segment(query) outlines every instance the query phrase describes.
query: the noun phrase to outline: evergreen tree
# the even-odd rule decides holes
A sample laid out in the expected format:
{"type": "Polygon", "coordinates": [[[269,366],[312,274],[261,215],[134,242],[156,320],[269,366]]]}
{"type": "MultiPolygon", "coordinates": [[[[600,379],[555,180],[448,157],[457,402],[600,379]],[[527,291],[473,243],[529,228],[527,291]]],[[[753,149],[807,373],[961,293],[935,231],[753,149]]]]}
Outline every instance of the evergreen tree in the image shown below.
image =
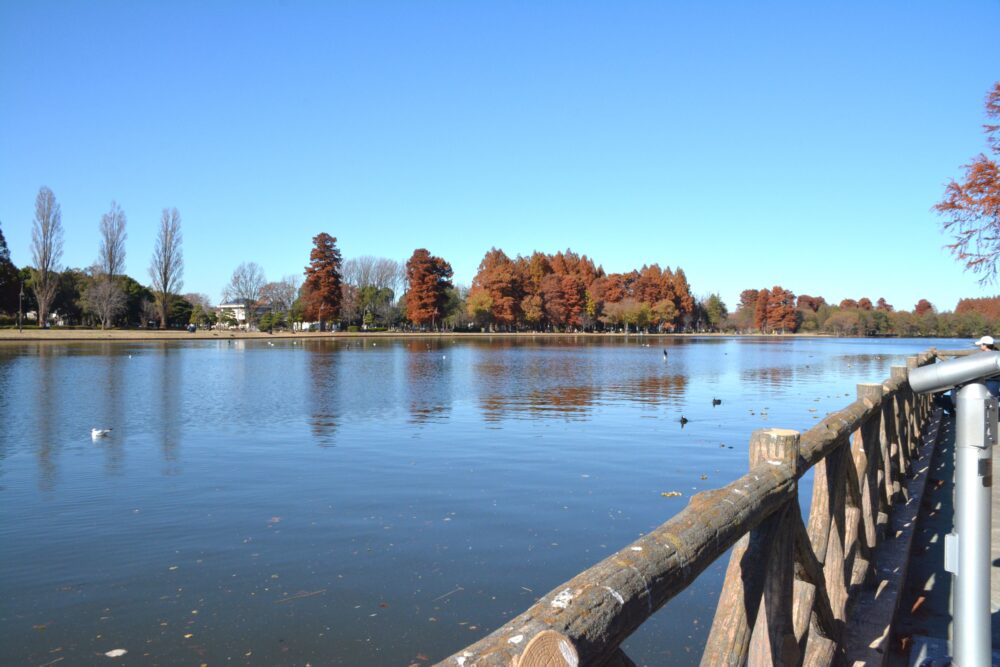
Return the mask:
{"type": "Polygon", "coordinates": [[[18,271],[10,259],[10,253],[1,227],[0,229],[0,312],[16,312],[18,305],[18,297],[20,286],[18,271]]]}

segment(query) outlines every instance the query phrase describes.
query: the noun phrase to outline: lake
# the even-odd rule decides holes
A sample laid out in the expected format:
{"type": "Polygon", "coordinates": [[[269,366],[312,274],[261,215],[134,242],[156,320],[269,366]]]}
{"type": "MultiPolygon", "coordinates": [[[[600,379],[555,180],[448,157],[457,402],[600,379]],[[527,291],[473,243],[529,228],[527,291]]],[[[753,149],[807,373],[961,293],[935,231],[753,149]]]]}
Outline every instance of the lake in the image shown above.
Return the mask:
{"type": "MultiPolygon", "coordinates": [[[[135,343],[0,343],[0,664],[259,665],[425,665],[446,657],[503,624],[551,589],[672,517],[698,491],[724,485],[747,471],[749,435],[760,427],[803,429],[854,400],[856,383],[881,381],[908,356],[932,347],[968,348],[967,340],[622,337],[484,338],[426,338],[135,343]],[[91,440],[91,427],[112,428],[109,437],[91,440]],[[128,652],[114,661],[103,654],[118,648],[128,652]]],[[[625,643],[626,652],[639,664],[697,664],[711,622],[727,559],[723,557],[625,643]]]]}

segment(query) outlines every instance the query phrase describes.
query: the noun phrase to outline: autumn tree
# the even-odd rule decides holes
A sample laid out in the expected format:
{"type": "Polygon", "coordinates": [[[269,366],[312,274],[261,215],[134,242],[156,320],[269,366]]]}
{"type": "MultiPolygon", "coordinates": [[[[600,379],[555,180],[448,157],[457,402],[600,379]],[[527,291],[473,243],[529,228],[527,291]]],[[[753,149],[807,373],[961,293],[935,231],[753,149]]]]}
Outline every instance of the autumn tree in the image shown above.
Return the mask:
{"type": "Polygon", "coordinates": [[[32,256],[34,265],[31,272],[31,287],[35,295],[38,308],[38,325],[44,327],[47,320],[50,308],[55,297],[58,284],[59,261],[63,251],[63,232],[61,220],[61,207],[57,202],[53,193],[48,187],[42,186],[36,196],[35,211],[32,233],[32,256]]]}
{"type": "Polygon", "coordinates": [[[522,297],[522,290],[517,279],[517,271],[515,263],[501,250],[493,247],[484,257],[474,278],[469,297],[479,304],[485,301],[478,294],[484,291],[491,305],[490,315],[494,322],[503,326],[510,327],[516,322],[522,297]]]}
{"type": "Polygon", "coordinates": [[[333,319],[339,317],[342,297],[341,280],[341,268],[342,260],[340,251],[336,248],[336,239],[325,232],[313,237],[314,246],[310,254],[310,264],[305,269],[305,279],[302,299],[306,318],[319,320],[321,331],[325,330],[326,318],[333,319]]]}
{"type": "Polygon", "coordinates": [[[873,311],[873,306],[872,301],[866,297],[862,297],[857,303],[857,307],[861,310],[866,311],[873,311]]]}
{"type": "Polygon", "coordinates": [[[799,295],[797,298],[796,307],[800,310],[810,310],[814,313],[818,311],[821,306],[826,304],[824,297],[815,297],[808,295],[799,295]]]}
{"type": "Polygon", "coordinates": [[[839,309],[858,309],[859,305],[858,301],[848,298],[844,298],[839,304],[839,309]]]}
{"type": "Polygon", "coordinates": [[[450,264],[441,258],[431,255],[427,249],[416,249],[406,264],[406,272],[408,289],[406,295],[406,315],[409,320],[420,327],[430,324],[433,329],[446,313],[445,307],[448,299],[448,290],[453,287],[451,282],[452,270],[450,264]]]}
{"type": "Polygon", "coordinates": [[[880,297],[876,303],[876,310],[882,312],[886,312],[886,313],[894,311],[894,307],[886,301],[885,297],[880,297]]]}
{"type": "Polygon", "coordinates": [[[183,284],[183,258],[181,248],[181,218],[176,208],[162,210],[159,232],[157,237],[149,273],[151,277],[154,297],[159,316],[161,329],[167,327],[171,303],[174,297],[180,290],[183,284]]]}
{"type": "Polygon", "coordinates": [[[921,318],[924,315],[929,312],[934,312],[934,306],[928,300],[924,299],[920,299],[914,307],[914,314],[921,318]]]}
{"type": "MultiPolygon", "coordinates": [[[[997,274],[997,261],[1000,257],[1000,168],[996,160],[981,153],[963,167],[965,174],[961,182],[951,180],[946,188],[944,199],[933,207],[939,214],[945,217],[942,228],[953,236],[954,242],[948,246],[952,253],[965,264],[966,269],[980,274],[980,284],[994,282],[997,274]]],[[[986,116],[990,119],[1000,119],[1000,82],[996,82],[986,99],[986,116]]],[[[987,123],[984,127],[990,152],[995,155],[1000,154],[1000,125],[987,123]]]]}
{"type": "Polygon", "coordinates": [[[695,299],[691,293],[690,286],[686,278],[685,272],[678,266],[676,270],[673,274],[671,284],[674,302],[676,306],[680,317],[684,320],[686,325],[689,325],[691,316],[695,313],[695,299]]]}
{"type": "MultiPolygon", "coordinates": [[[[477,291],[473,289],[468,294],[466,300],[466,311],[468,316],[477,324],[481,327],[485,326],[490,320],[492,311],[492,301],[488,293],[484,288],[477,291]]],[[[538,313],[536,321],[540,321],[542,317],[541,306],[541,301],[538,297],[538,313]]]]}
{"type": "Polygon", "coordinates": [[[770,297],[770,290],[764,289],[759,291],[757,295],[757,299],[754,310],[754,326],[764,334],[768,328],[767,309],[770,297]]]}
{"type": "Polygon", "coordinates": [[[770,291],[766,307],[766,318],[768,327],[773,330],[779,330],[783,332],[794,333],[798,327],[797,312],[795,306],[795,295],[790,291],[779,286],[774,286],[770,291]]]}
{"type": "Polygon", "coordinates": [[[1000,319],[1000,296],[992,296],[994,297],[970,298],[966,298],[960,299],[954,311],[956,315],[971,313],[975,313],[980,314],[986,318],[993,320],[1000,319]]]}

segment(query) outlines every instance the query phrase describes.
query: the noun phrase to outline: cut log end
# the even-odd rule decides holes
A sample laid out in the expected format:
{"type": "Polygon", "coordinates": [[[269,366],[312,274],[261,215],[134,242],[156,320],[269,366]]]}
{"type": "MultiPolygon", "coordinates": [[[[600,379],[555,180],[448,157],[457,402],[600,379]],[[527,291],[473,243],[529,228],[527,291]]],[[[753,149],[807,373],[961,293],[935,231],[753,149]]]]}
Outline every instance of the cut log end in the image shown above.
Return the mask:
{"type": "Polygon", "coordinates": [[[513,661],[512,667],[577,667],[579,660],[578,653],[568,638],[556,631],[546,630],[535,635],[527,645],[521,656],[513,661]]]}

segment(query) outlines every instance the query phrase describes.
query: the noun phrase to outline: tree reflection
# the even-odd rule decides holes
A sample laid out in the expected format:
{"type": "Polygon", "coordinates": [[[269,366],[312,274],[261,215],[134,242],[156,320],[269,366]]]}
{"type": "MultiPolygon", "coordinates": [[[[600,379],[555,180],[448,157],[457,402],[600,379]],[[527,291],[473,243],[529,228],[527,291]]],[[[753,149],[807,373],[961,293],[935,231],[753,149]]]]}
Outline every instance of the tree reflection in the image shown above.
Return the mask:
{"type": "Polygon", "coordinates": [[[106,391],[99,393],[100,406],[94,413],[99,416],[95,426],[101,428],[106,426],[114,428],[113,437],[104,439],[100,443],[105,455],[105,470],[110,475],[121,475],[124,462],[124,444],[127,437],[125,422],[124,398],[122,394],[125,380],[123,359],[127,360],[127,350],[113,343],[105,342],[100,345],[100,357],[104,363],[104,386],[106,391]]]}
{"type": "Polygon", "coordinates": [[[58,471],[56,460],[58,453],[58,446],[55,441],[56,403],[54,395],[57,390],[56,369],[57,360],[53,358],[57,354],[55,348],[41,344],[37,349],[38,356],[37,393],[35,412],[36,435],[37,439],[36,454],[39,471],[39,488],[44,491],[50,491],[54,489],[58,471]]]}
{"type": "Polygon", "coordinates": [[[155,355],[157,366],[155,371],[159,392],[159,400],[154,401],[160,414],[157,420],[160,430],[160,443],[163,460],[169,465],[164,469],[165,474],[179,474],[179,469],[176,465],[179,459],[180,430],[178,425],[182,415],[180,401],[183,390],[183,374],[177,369],[181,363],[182,350],[174,347],[165,342],[161,342],[157,344],[160,353],[155,355]]]}
{"type": "Polygon", "coordinates": [[[745,383],[755,385],[761,385],[773,389],[781,389],[789,386],[794,382],[795,376],[795,367],[791,366],[771,366],[773,367],[753,368],[741,371],[741,380],[745,383]]]}
{"type": "Polygon", "coordinates": [[[406,386],[408,394],[408,406],[411,424],[421,425],[431,422],[442,422],[447,421],[451,408],[453,375],[448,354],[449,348],[438,339],[427,341],[414,341],[406,346],[406,386]]]}
{"type": "Polygon", "coordinates": [[[616,399],[621,398],[633,402],[650,405],[678,405],[682,402],[688,383],[688,376],[679,374],[652,374],[621,384],[615,384],[608,387],[608,394],[616,399]]]}
{"type": "Polygon", "coordinates": [[[624,400],[647,405],[680,404],[687,387],[688,379],[685,375],[667,372],[662,367],[653,369],[645,362],[631,367],[625,365],[609,368],[601,351],[584,348],[561,348],[546,354],[520,354],[516,351],[487,351],[475,366],[479,403],[485,422],[497,422],[507,417],[534,419],[556,418],[569,421],[588,420],[592,415],[595,407],[608,400],[624,400]],[[607,381],[612,373],[613,381],[607,381]]]}
{"type": "Polygon", "coordinates": [[[335,343],[329,344],[325,343],[309,347],[309,369],[311,389],[309,399],[311,404],[309,424],[319,446],[324,447],[335,447],[335,437],[340,417],[340,393],[342,389],[342,382],[338,360],[338,349],[335,343]]]}

